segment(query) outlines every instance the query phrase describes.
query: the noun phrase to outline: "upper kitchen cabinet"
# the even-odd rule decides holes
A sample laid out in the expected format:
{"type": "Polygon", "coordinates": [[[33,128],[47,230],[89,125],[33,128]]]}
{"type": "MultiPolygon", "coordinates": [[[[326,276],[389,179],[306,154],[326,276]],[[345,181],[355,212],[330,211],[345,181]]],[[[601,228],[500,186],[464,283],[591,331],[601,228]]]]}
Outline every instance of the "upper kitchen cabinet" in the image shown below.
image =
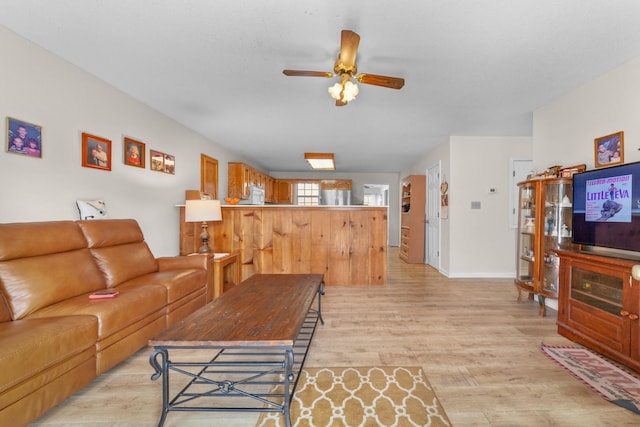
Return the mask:
{"type": "Polygon", "coordinates": [[[293,204],[293,195],[292,188],[293,184],[292,181],[285,179],[274,179],[274,202],[280,204],[293,204]]]}
{"type": "Polygon", "coordinates": [[[251,186],[256,186],[265,190],[265,202],[273,202],[275,198],[274,189],[274,179],[263,172],[244,163],[236,162],[228,162],[228,197],[232,198],[249,199],[251,194],[251,186]]]}
{"type": "Polygon", "coordinates": [[[352,180],[320,180],[320,190],[352,190],[352,180]]]}

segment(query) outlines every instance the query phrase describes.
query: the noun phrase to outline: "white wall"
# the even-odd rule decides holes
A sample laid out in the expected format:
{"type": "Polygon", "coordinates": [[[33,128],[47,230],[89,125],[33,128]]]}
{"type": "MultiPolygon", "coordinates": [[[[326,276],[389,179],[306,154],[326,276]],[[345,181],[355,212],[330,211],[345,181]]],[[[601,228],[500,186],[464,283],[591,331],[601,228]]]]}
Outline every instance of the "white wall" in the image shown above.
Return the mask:
{"type": "Polygon", "coordinates": [[[77,199],[105,199],[111,218],[134,218],[138,221],[155,256],[174,255],[179,252],[179,214],[175,205],[184,201],[184,190],[200,188],[200,152],[219,160],[219,194],[227,195],[227,162],[240,160],[231,153],[79,69],[8,31],[0,26],[0,112],[2,133],[6,135],[6,116],[42,126],[43,147],[41,159],[6,152],[6,145],[0,152],[0,222],[17,222],[74,219],[80,218],[75,203],[77,199]],[[111,172],[81,167],[81,135],[82,131],[112,140],[112,168],[111,172]],[[123,165],[123,135],[147,143],[147,169],[123,165]],[[176,174],[171,175],[149,170],[148,148],[174,155],[176,159],[176,174]]]}
{"type": "Polygon", "coordinates": [[[403,176],[412,173],[425,174],[427,168],[441,160],[441,176],[445,177],[449,184],[449,198],[448,219],[441,220],[441,272],[450,277],[515,277],[515,236],[516,230],[510,227],[509,215],[510,179],[509,175],[512,158],[529,158],[531,154],[531,137],[469,137],[453,136],[402,172],[403,176]],[[480,202],[481,209],[471,209],[471,201],[480,202]],[[497,190],[495,194],[489,194],[489,187],[497,190]]]}
{"type": "Polygon", "coordinates": [[[568,166],[585,163],[588,169],[594,169],[594,139],[619,131],[624,131],[624,163],[640,161],[640,85],[640,57],[619,67],[540,108],[534,112],[533,129],[533,162],[537,170],[541,171],[554,164],[568,166]]]}
{"type": "Polygon", "coordinates": [[[511,158],[529,158],[531,154],[531,137],[459,137],[451,137],[451,177],[449,183],[449,220],[451,224],[451,256],[450,277],[515,277],[515,253],[516,231],[510,224],[510,182],[511,158]],[[480,209],[471,209],[471,202],[480,202],[480,209]],[[489,194],[489,188],[495,188],[495,194],[489,194]]]}

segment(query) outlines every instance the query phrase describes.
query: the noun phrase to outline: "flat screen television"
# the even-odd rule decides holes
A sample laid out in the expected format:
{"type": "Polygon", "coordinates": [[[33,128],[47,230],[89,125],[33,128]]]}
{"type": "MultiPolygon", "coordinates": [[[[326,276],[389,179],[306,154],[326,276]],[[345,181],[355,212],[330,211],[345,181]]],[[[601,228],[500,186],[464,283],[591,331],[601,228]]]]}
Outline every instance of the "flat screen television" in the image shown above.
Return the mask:
{"type": "Polygon", "coordinates": [[[601,247],[627,251],[640,252],[640,161],[606,168],[592,170],[573,175],[573,204],[572,225],[573,229],[572,238],[573,242],[595,248],[601,247]]]}

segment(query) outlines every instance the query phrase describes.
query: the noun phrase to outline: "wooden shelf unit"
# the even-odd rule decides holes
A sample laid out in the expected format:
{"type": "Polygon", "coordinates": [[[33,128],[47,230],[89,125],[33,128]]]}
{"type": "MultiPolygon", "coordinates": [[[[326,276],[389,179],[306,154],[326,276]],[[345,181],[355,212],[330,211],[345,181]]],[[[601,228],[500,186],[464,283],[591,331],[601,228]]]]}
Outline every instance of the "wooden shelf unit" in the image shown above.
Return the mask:
{"type": "Polygon", "coordinates": [[[411,175],[402,179],[401,184],[401,229],[400,250],[399,257],[408,263],[424,263],[425,245],[424,241],[425,233],[426,182],[426,175],[411,175]]]}

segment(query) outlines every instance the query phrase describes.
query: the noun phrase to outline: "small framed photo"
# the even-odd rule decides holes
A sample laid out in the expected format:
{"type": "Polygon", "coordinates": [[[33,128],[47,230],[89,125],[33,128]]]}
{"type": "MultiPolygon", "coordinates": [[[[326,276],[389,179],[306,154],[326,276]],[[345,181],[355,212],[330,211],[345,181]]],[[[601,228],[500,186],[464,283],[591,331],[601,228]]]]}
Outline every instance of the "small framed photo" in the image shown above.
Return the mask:
{"type": "Polygon", "coordinates": [[[42,130],[41,126],[13,118],[7,116],[7,152],[41,158],[42,156],[42,130]]]}
{"type": "Polygon", "coordinates": [[[124,137],[124,164],[126,165],[144,168],[146,167],[145,154],[145,144],[139,141],[126,137],[124,137]]]}
{"type": "Polygon", "coordinates": [[[151,170],[162,172],[170,174],[175,174],[175,156],[153,150],[150,150],[150,166],[151,170]]]}
{"type": "Polygon", "coordinates": [[[616,164],[620,164],[624,162],[624,133],[622,131],[594,139],[594,145],[595,167],[597,168],[615,165],[616,164]]]}
{"type": "Polygon", "coordinates": [[[86,133],[82,133],[82,166],[87,167],[111,171],[111,141],[107,139],[86,133]]]}

